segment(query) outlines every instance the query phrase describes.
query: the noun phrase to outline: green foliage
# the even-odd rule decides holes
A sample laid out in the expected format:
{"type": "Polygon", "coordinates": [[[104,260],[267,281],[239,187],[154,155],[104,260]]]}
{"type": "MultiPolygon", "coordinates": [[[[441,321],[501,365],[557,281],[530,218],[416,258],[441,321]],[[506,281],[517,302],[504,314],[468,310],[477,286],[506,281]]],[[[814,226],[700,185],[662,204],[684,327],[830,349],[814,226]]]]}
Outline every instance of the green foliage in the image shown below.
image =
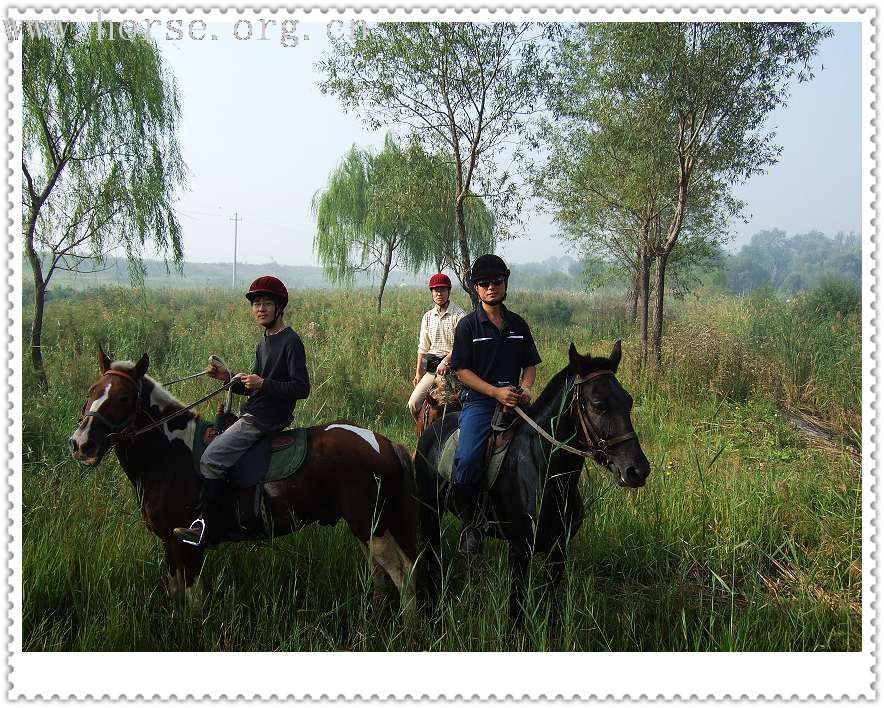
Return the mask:
{"type": "MultiPolygon", "coordinates": [[[[413,273],[428,267],[438,269],[451,264],[450,254],[455,252],[456,235],[453,213],[453,175],[444,162],[426,153],[414,142],[404,150],[388,134],[383,150],[378,154],[352,147],[330,177],[327,188],[314,196],[313,210],[317,220],[314,247],[326,275],[332,282],[350,285],[359,271],[379,270],[381,274],[378,299],[379,309],[387,280],[392,269],[398,265],[413,273]]],[[[494,219],[481,199],[471,195],[466,208],[467,223],[470,228],[469,242],[473,248],[493,250],[494,219]]]]}
{"type": "MultiPolygon", "coordinates": [[[[345,110],[356,110],[371,128],[397,124],[434,154],[444,155],[455,182],[452,196],[458,237],[456,251],[448,254],[465,290],[470,293],[466,278],[474,256],[468,241],[465,207],[472,194],[481,194],[493,213],[497,238],[503,237],[518,224],[523,198],[510,170],[497,163],[502,149],[510,153],[513,136],[529,136],[529,116],[537,109],[545,74],[545,63],[530,24],[417,22],[413,23],[382,23],[360,26],[353,35],[332,40],[332,49],[319,63],[321,92],[338,96],[345,110]]],[[[507,157],[516,167],[524,161],[524,151],[517,146],[507,157]]]]}
{"type": "Polygon", "coordinates": [[[27,246],[51,253],[50,269],[62,263],[67,267],[76,267],[78,255],[101,256],[107,248],[123,247],[134,262],[142,245],[150,238],[177,263],[183,256],[179,224],[171,206],[177,189],[185,184],[185,169],[176,136],[179,113],[177,89],[156,44],[140,35],[130,40],[119,38],[112,40],[98,36],[97,24],[64,23],[62,33],[25,33],[22,40],[24,228],[27,246]]]}
{"type": "MultiPolygon", "coordinates": [[[[820,448],[801,435],[780,411],[792,381],[804,381],[801,405],[833,425],[859,417],[861,332],[858,319],[814,316],[774,297],[756,304],[733,296],[678,303],[666,341],[665,375],[653,380],[637,370],[637,341],[618,301],[598,297],[527,294],[514,289],[506,303],[529,321],[541,354],[537,391],[565,364],[570,340],[584,353],[607,355],[615,338],[623,338],[624,356],[617,375],[635,399],[632,419],[653,469],[646,488],[626,492],[610,482],[606,471],[589,463],[580,485],[587,511],[583,527],[570,543],[561,627],[550,627],[540,598],[545,578],[539,563],[530,568],[525,631],[507,632],[506,605],[509,577],[505,544],[489,540],[479,567],[455,557],[458,524],[449,517],[443,528],[447,583],[438,620],[411,632],[399,616],[375,612],[370,600],[370,564],[346,527],[312,527],[272,542],[229,545],[209,554],[204,571],[209,592],[202,617],[166,598],[161,544],[143,525],[134,491],[111,455],[95,471],[76,467],[65,448],[88,388],[98,375],[95,343],[102,340],[114,356],[134,359],[148,351],[152,376],[163,382],[202,367],[209,353],[218,353],[234,368],[248,367],[258,335],[240,296],[225,291],[145,291],[107,287],[47,305],[46,360],[56,386],[38,390],[31,372],[24,375],[23,444],[23,648],[28,651],[333,651],[544,651],[859,651],[862,643],[862,478],[858,462],[840,447],[820,448]],[[546,317],[558,299],[574,309],[570,325],[557,324],[546,317]]],[[[306,347],[314,391],[296,410],[298,424],[309,425],[345,417],[413,446],[413,424],[404,404],[411,391],[417,323],[428,302],[424,289],[391,292],[384,312],[375,317],[366,291],[292,291],[289,314],[306,347]]],[[[172,388],[179,400],[196,400],[210,385],[200,378],[172,388]]],[[[212,401],[200,412],[213,415],[212,401]]]]}

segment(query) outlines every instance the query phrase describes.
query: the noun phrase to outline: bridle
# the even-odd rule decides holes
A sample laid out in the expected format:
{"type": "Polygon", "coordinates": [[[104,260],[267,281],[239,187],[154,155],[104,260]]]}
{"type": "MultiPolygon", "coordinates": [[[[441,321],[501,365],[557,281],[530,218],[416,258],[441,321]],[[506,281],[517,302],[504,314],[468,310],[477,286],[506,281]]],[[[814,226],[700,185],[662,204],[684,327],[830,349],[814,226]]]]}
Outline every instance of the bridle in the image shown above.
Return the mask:
{"type": "Polygon", "coordinates": [[[615,372],[608,370],[599,370],[575,378],[573,385],[574,392],[568,407],[577,418],[581,432],[583,450],[568,445],[557,440],[534,421],[518,405],[513,409],[521,417],[544,438],[555,446],[573,454],[586,458],[592,458],[603,465],[608,465],[608,450],[629,440],[637,439],[636,433],[632,432],[606,439],[598,430],[587,415],[581,399],[581,388],[583,384],[600,377],[609,375],[613,377],[615,372]]]}
{"type": "Polygon", "coordinates": [[[114,369],[107,369],[104,374],[117,376],[132,383],[136,389],[136,403],[132,414],[120,422],[113,423],[97,411],[84,411],[81,416],[81,421],[87,417],[94,417],[106,426],[110,431],[103,441],[103,445],[113,446],[124,440],[131,442],[137,437],[164,424],[168,421],[182,414],[227,389],[237,381],[239,377],[234,377],[222,386],[187,406],[168,415],[157,421],[153,420],[149,413],[144,412],[152,420],[151,424],[136,430],[131,430],[142,412],[142,385],[143,379],[137,379],[126,372],[114,369]]]}

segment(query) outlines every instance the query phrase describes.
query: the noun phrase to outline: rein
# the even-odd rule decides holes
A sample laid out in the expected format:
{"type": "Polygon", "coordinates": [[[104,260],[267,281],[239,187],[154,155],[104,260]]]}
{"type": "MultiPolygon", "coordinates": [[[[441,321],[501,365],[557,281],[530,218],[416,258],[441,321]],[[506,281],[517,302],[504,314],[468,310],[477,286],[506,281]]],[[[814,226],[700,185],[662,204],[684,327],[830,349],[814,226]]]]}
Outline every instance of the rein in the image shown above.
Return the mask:
{"type": "Polygon", "coordinates": [[[600,435],[586,415],[580,400],[580,386],[586,382],[605,375],[615,376],[611,370],[601,370],[576,378],[574,383],[575,391],[570,407],[576,406],[578,421],[583,433],[584,443],[589,450],[580,450],[557,440],[526,414],[522,408],[518,405],[514,407],[515,412],[539,434],[550,443],[570,453],[586,458],[597,459],[602,456],[607,462],[607,450],[630,439],[637,439],[637,435],[633,432],[607,439],[600,435]]]}

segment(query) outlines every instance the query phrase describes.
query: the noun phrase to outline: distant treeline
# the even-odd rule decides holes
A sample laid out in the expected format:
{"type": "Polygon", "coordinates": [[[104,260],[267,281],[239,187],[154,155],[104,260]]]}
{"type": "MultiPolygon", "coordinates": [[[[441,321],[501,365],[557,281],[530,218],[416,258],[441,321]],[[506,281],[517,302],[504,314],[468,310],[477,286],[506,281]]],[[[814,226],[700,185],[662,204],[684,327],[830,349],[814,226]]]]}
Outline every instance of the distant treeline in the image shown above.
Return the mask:
{"type": "Polygon", "coordinates": [[[724,255],[722,265],[723,284],[732,292],[742,294],[767,285],[781,293],[792,294],[800,290],[813,289],[832,276],[839,277],[860,285],[862,269],[861,240],[859,235],[838,233],[835,237],[830,238],[817,231],[787,237],[786,232],[779,230],[758,232],[736,255],[724,255]]]}
{"type": "MultiPolygon", "coordinates": [[[[860,237],[856,233],[838,234],[831,238],[815,231],[788,237],[783,230],[760,231],[734,255],[723,251],[716,256],[712,272],[702,273],[692,280],[737,294],[745,294],[761,287],[770,287],[785,295],[817,287],[827,277],[835,276],[860,285],[862,265],[860,237]]],[[[587,261],[567,256],[553,256],[541,262],[510,264],[514,286],[520,290],[578,292],[588,289],[587,261]]],[[[160,261],[144,260],[144,280],[147,287],[180,289],[195,288],[223,289],[232,287],[232,263],[185,263],[181,274],[160,261]]],[[[130,279],[126,259],[110,258],[102,267],[92,263],[93,274],[77,274],[61,271],[53,280],[48,293],[48,300],[62,298],[72,291],[103,285],[129,285],[130,279]]],[[[320,267],[268,264],[237,264],[236,286],[241,289],[261,274],[275,273],[293,288],[333,288],[320,267]]],[[[390,282],[394,286],[419,286],[425,284],[427,275],[393,271],[390,282]]],[[[33,303],[33,285],[29,268],[26,262],[23,277],[23,303],[33,303]]],[[[364,272],[356,277],[356,287],[373,287],[377,276],[364,272]]]]}

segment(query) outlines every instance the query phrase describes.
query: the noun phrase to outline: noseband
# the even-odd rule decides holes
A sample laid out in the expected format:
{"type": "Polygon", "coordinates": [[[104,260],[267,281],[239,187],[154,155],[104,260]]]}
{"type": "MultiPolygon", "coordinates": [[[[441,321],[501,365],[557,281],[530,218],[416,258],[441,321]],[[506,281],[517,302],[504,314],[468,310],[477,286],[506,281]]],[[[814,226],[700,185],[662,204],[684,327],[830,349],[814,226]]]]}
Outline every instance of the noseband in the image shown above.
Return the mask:
{"type": "Polygon", "coordinates": [[[574,394],[570,405],[576,409],[576,416],[581,428],[583,436],[583,444],[591,455],[601,464],[606,465],[608,461],[608,450],[631,439],[637,439],[636,433],[632,432],[610,438],[606,438],[600,434],[587,414],[581,400],[581,391],[582,385],[594,379],[607,375],[614,376],[614,372],[610,370],[600,370],[576,378],[574,385],[574,394]]]}

